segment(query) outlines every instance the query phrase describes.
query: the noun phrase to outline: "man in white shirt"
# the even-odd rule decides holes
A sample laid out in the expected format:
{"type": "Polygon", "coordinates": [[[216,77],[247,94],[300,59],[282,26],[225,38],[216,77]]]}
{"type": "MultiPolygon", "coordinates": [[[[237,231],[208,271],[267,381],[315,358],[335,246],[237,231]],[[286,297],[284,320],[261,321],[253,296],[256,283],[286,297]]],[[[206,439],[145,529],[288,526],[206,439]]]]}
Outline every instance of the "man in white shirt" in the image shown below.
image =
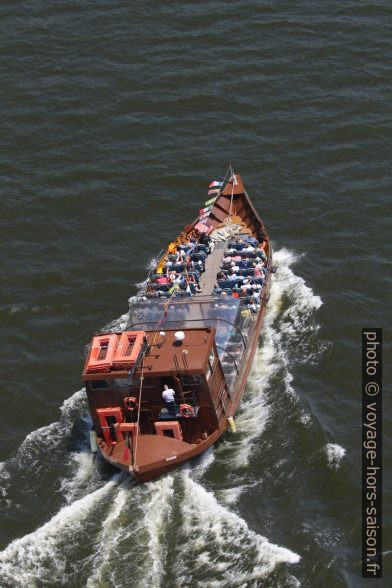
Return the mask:
{"type": "Polygon", "coordinates": [[[165,405],[171,416],[176,416],[175,392],[175,391],[166,384],[164,384],[164,388],[162,394],[163,399],[165,403],[165,405]]]}

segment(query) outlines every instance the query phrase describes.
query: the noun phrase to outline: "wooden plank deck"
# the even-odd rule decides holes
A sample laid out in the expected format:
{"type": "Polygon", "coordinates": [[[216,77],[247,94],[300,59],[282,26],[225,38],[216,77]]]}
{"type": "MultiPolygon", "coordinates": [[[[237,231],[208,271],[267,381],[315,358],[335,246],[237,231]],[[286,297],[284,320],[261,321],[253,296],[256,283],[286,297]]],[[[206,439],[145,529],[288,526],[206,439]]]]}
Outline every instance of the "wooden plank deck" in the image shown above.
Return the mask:
{"type": "Polygon", "coordinates": [[[202,291],[195,296],[200,296],[211,295],[216,284],[216,276],[219,271],[221,267],[225,249],[227,248],[227,242],[219,242],[215,244],[214,251],[210,254],[207,257],[205,265],[205,271],[202,275],[201,284],[202,291]]]}

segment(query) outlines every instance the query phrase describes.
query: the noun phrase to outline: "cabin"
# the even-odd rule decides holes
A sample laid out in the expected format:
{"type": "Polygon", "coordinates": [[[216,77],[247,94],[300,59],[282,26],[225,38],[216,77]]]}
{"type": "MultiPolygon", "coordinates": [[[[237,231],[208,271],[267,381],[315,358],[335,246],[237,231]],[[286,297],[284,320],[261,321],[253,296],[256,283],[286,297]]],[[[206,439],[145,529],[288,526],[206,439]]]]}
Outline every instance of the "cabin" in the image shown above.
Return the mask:
{"type": "Polygon", "coordinates": [[[192,328],[184,331],[167,330],[163,332],[129,331],[119,334],[105,334],[94,337],[84,369],[83,374],[93,425],[99,439],[108,448],[113,448],[127,437],[131,439],[131,444],[136,442],[136,434],[169,437],[194,445],[211,435],[227,418],[227,412],[231,400],[230,391],[226,383],[215,340],[216,328],[192,328]],[[175,391],[175,414],[169,412],[162,397],[165,383],[175,391]]]}

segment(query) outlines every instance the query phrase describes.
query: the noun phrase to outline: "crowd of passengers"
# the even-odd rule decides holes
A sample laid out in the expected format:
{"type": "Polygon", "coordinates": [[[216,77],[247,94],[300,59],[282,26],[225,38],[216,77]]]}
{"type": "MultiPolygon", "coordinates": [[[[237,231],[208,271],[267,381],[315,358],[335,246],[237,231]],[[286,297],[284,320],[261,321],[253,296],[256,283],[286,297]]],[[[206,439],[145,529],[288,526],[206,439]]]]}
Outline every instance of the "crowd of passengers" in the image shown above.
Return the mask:
{"type": "Polygon", "coordinates": [[[267,264],[268,263],[266,254],[264,250],[266,246],[266,241],[259,242],[253,236],[243,236],[239,240],[230,242],[228,248],[225,252],[221,268],[217,275],[217,286],[213,292],[223,297],[231,296],[235,298],[240,298],[252,313],[258,312],[260,305],[260,297],[266,275],[268,271],[267,264]]]}
{"type": "Polygon", "coordinates": [[[155,273],[151,275],[146,286],[145,297],[149,298],[179,296],[193,296],[201,291],[200,281],[201,275],[205,270],[205,261],[207,256],[213,249],[213,243],[209,236],[203,235],[198,239],[193,234],[186,239],[182,238],[179,243],[170,243],[168,249],[168,254],[162,265],[155,267],[155,273]]]}

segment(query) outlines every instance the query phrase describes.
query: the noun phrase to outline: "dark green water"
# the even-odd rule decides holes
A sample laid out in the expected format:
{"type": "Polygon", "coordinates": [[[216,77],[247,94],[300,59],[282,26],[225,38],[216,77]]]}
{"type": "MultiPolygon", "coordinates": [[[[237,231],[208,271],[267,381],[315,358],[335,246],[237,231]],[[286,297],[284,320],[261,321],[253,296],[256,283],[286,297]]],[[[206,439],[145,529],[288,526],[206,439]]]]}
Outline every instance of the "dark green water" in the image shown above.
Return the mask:
{"type": "MultiPolygon", "coordinates": [[[[389,2],[149,2],[34,1],[1,3],[1,244],[2,282],[0,308],[2,344],[0,477],[1,481],[0,586],[110,586],[351,587],[376,585],[361,579],[361,365],[361,327],[384,326],[385,358],[390,351],[391,227],[391,105],[392,9],[389,2]],[[89,422],[80,381],[84,347],[95,330],[111,323],[124,324],[128,303],[153,256],[192,219],[206,198],[207,183],[224,174],[230,162],[242,176],[248,191],[271,233],[278,268],[260,346],[237,420],[238,435],[229,435],[199,462],[143,487],[92,460],[88,447],[89,422]]],[[[391,410],[385,393],[384,412],[384,578],[377,585],[391,586],[391,410]]]]}

